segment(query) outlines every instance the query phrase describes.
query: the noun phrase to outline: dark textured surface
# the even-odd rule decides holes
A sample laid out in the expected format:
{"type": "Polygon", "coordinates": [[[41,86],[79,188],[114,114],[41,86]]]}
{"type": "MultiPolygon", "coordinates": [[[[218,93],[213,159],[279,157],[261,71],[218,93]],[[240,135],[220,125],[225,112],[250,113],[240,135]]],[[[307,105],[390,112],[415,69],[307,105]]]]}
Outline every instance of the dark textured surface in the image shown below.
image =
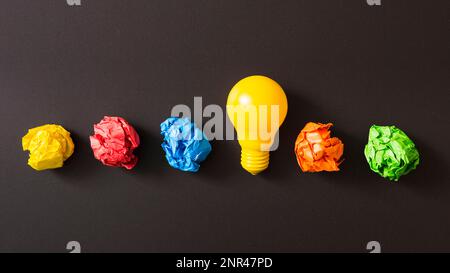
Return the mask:
{"type": "Polygon", "coordinates": [[[204,252],[213,251],[301,252],[306,251],[364,251],[367,241],[379,240],[384,251],[450,251],[449,111],[450,71],[449,1],[382,1],[382,7],[369,7],[365,0],[241,1],[219,0],[165,1],[82,0],[82,7],[69,7],[64,0],[0,0],[0,251],[64,251],[67,241],[80,240],[84,251],[204,252]],[[225,104],[227,93],[236,81],[249,74],[264,74],[277,80],[286,90],[290,108],[286,122],[282,128],[280,149],[272,153],[270,169],[261,175],[254,177],[244,172],[239,165],[240,149],[237,142],[215,141],[213,152],[197,174],[187,174],[171,169],[164,160],[160,146],[159,123],[169,116],[172,106],[182,103],[193,106],[193,96],[202,96],[205,104],[225,104]],[[405,131],[418,145],[422,161],[417,170],[396,183],[390,183],[370,171],[362,153],[369,127],[373,123],[383,125],[394,124],[405,131]],[[132,172],[104,167],[93,158],[88,142],[92,127],[104,115],[121,115],[134,124],[142,138],[139,164],[132,172]],[[292,151],[297,132],[310,121],[335,122],[334,133],[346,143],[345,160],[339,173],[301,174],[292,151]],[[59,123],[72,132],[77,151],[63,169],[37,173],[26,165],[27,154],[21,151],[20,139],[27,129],[45,123],[59,123]]]}

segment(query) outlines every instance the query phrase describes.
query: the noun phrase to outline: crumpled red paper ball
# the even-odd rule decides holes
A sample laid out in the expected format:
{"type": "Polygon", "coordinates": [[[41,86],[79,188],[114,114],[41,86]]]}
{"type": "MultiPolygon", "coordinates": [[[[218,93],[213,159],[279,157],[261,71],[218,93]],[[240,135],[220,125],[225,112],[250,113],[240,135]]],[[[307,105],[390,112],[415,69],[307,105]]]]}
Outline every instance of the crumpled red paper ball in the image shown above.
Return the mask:
{"type": "Polygon", "coordinates": [[[94,125],[94,135],[90,136],[90,142],[95,158],[102,162],[104,165],[116,167],[123,167],[129,170],[133,168],[137,163],[138,159],[132,152],[138,147],[140,143],[139,137],[135,129],[124,119],[120,117],[113,117],[105,116],[99,123],[94,125]]]}

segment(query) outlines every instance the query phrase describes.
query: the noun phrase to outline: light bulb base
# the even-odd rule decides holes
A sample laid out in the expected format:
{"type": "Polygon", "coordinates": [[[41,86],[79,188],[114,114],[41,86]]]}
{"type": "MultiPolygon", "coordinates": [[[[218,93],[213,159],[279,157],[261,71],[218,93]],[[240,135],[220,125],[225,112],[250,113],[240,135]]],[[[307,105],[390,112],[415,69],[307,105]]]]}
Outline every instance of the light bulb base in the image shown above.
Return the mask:
{"type": "Polygon", "coordinates": [[[244,169],[253,175],[256,175],[261,172],[268,168],[270,155],[268,151],[259,151],[246,149],[242,149],[241,154],[241,164],[244,169]]]}

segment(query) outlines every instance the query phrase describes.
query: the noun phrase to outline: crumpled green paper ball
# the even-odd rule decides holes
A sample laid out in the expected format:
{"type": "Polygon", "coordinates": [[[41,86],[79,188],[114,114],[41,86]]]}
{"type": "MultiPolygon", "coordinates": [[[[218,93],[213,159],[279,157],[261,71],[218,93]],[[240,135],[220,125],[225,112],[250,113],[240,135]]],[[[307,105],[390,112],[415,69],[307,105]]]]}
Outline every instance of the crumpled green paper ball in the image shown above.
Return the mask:
{"type": "Polygon", "coordinates": [[[419,162],[419,153],[412,140],[400,129],[394,126],[380,126],[374,125],[370,128],[368,141],[364,151],[365,156],[370,166],[373,171],[390,180],[397,181],[401,176],[406,174],[415,169],[419,162]]]}

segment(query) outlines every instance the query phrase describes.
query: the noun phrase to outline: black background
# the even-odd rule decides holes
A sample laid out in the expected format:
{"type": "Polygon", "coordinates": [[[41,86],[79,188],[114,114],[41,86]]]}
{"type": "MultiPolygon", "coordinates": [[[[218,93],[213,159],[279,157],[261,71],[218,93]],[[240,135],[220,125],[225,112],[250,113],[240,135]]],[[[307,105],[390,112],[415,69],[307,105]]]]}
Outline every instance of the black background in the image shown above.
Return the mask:
{"type": "Polygon", "coordinates": [[[382,0],[382,6],[368,6],[365,0],[295,0],[289,1],[185,0],[82,0],[82,7],[69,7],[64,0],[0,0],[0,251],[64,252],[67,241],[78,240],[85,252],[211,252],[364,252],[367,241],[379,240],[383,251],[450,251],[449,118],[450,64],[449,1],[382,0]],[[213,141],[213,151],[198,173],[190,174],[171,169],[165,161],[160,145],[159,124],[170,115],[171,108],[179,103],[193,106],[193,96],[203,96],[203,104],[225,104],[228,91],[240,79],[251,74],[264,74],[278,81],[287,92],[290,111],[280,133],[280,150],[271,153],[270,168],[261,175],[251,176],[240,167],[240,148],[236,141],[213,141]],[[397,125],[415,141],[421,154],[421,163],[417,170],[394,184],[369,171],[363,152],[370,124],[397,125]],[[121,115],[135,126],[141,136],[140,161],[133,171],[104,167],[93,158],[88,139],[93,127],[104,115],[121,115]],[[292,153],[296,136],[307,121],[334,122],[334,134],[345,142],[345,160],[339,173],[302,174],[292,153]],[[21,138],[28,129],[46,123],[59,123],[72,132],[77,151],[62,169],[37,173],[26,165],[28,154],[21,151],[21,138]]]}

